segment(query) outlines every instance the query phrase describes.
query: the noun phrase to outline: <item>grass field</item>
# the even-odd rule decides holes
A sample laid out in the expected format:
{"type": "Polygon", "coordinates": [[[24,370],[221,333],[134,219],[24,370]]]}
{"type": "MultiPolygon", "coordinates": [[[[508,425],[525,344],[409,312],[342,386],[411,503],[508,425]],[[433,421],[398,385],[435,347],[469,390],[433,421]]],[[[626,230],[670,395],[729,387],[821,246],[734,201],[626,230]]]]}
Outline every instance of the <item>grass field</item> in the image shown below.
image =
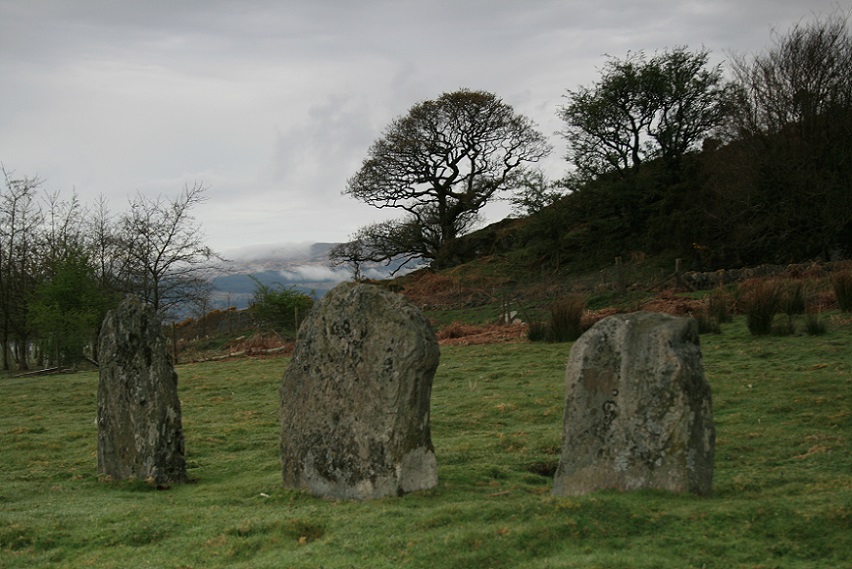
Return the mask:
{"type": "Polygon", "coordinates": [[[552,498],[550,491],[561,440],[563,372],[570,344],[511,344],[445,348],[433,388],[432,431],[439,463],[439,487],[433,491],[364,503],[327,501],[281,488],[278,458],[277,390],[288,359],[248,359],[178,366],[190,483],[162,491],[140,482],[99,482],[96,475],[97,377],[94,373],[0,380],[0,567],[207,568],[368,568],[760,568],[852,568],[852,323],[835,315],[825,336],[750,337],[741,318],[723,327],[723,334],[702,336],[705,370],[713,391],[717,438],[714,495],[708,498],[653,492],[601,493],[579,498],[552,498]]]}

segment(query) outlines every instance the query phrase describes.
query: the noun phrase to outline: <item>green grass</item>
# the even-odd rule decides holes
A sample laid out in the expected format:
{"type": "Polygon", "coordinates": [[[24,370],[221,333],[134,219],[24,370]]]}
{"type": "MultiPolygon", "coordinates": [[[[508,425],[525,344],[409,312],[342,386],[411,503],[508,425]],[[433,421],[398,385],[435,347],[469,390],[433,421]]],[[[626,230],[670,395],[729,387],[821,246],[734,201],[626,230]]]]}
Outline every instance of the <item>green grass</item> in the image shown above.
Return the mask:
{"type": "Polygon", "coordinates": [[[550,491],[561,440],[563,374],[570,344],[518,344],[445,348],[433,388],[432,431],[439,462],[439,487],[431,491],[365,503],[331,502],[281,488],[278,458],[277,391],[287,359],[253,359],[178,366],[191,483],[161,492],[141,482],[99,482],[96,475],[96,375],[92,373],[36,378],[0,378],[0,567],[313,568],[387,567],[466,568],[852,568],[852,325],[829,319],[826,335],[751,338],[741,317],[717,335],[702,336],[705,370],[713,389],[717,438],[714,495],[707,498],[647,491],[623,494],[608,492],[577,498],[552,498],[550,491]]]}

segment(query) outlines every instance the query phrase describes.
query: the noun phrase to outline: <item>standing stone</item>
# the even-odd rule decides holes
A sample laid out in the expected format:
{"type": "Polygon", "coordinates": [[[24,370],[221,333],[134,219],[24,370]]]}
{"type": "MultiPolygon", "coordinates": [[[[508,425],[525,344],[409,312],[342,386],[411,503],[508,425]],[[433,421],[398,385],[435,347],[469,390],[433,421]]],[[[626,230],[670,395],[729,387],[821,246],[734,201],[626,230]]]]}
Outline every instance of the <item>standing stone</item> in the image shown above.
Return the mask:
{"type": "Polygon", "coordinates": [[[439,349],[435,335],[425,316],[404,298],[375,285],[344,283],[328,292],[303,323],[295,352],[280,389],[281,407],[281,439],[280,450],[284,486],[335,499],[372,499],[432,488],[437,485],[437,463],[430,435],[430,401],[432,381],[439,361],[439,349]]]}
{"type": "Polygon", "coordinates": [[[693,319],[654,313],[640,313],[607,317],[590,328],[572,347],[566,373],[566,398],[561,456],[554,483],[553,495],[578,495],[605,489],[625,491],[640,489],[658,489],[707,495],[711,493],[715,438],[709,385],[704,378],[697,325],[693,319]]]}
{"type": "Polygon", "coordinates": [[[129,295],[117,308],[107,314],[101,329],[99,347],[98,430],[98,474],[113,480],[131,479],[148,480],[161,484],[186,482],[186,472],[180,403],[177,391],[177,379],[156,312],[137,297],[129,295]]]}

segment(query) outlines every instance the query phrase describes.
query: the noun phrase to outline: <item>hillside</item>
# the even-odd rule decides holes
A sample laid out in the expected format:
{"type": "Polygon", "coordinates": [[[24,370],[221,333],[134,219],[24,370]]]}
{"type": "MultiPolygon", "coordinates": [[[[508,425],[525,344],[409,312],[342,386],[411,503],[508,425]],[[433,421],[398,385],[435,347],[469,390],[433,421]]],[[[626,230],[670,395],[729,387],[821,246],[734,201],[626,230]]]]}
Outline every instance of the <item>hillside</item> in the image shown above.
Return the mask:
{"type": "MultiPolygon", "coordinates": [[[[710,272],[685,271],[676,259],[636,256],[617,258],[595,270],[571,272],[566,264],[556,272],[545,267],[529,268],[527,251],[502,247],[496,233],[509,243],[513,231],[519,231],[525,220],[511,219],[490,226],[462,239],[476,255],[469,261],[441,271],[421,269],[396,278],[371,281],[402,294],[424,311],[435,327],[442,346],[527,341],[530,325],[545,324],[553,318],[552,312],[564,299],[581,298],[585,308],[581,324],[585,328],[601,318],[616,312],[646,310],[708,318],[714,302],[723,299],[727,310],[739,314],[745,313],[755,283],[766,280],[777,283],[779,323],[783,322],[784,302],[793,295],[801,296],[801,310],[816,316],[839,307],[832,281],[837,276],[852,275],[852,263],[844,262],[768,265],[710,272]]],[[[188,319],[175,326],[175,339],[181,361],[193,361],[237,355],[288,354],[294,346],[295,331],[276,333],[258,328],[250,313],[231,304],[228,310],[213,310],[201,319],[188,319]]],[[[226,282],[251,284],[253,290],[255,282],[245,275],[234,275],[226,282]]],[[[289,269],[271,270],[267,264],[266,274],[277,281],[289,269]]],[[[799,317],[797,333],[804,333],[804,321],[799,317]]],[[[324,283],[330,287],[337,283],[329,280],[324,283]]],[[[252,296],[246,287],[242,294],[252,296]]]]}
{"type": "MultiPolygon", "coordinates": [[[[647,162],[628,176],[610,175],[587,181],[563,181],[560,189],[523,216],[505,219],[449,242],[439,270],[424,268],[390,280],[388,267],[374,265],[365,273],[370,279],[403,294],[426,312],[438,328],[455,323],[484,326],[516,319],[529,323],[546,320],[556,301],[572,295],[581,295],[591,316],[642,308],[694,315],[704,306],[694,298],[722,285],[735,290],[738,283],[775,276],[809,284],[809,309],[822,310],[831,305],[828,276],[836,270],[846,271],[852,251],[852,217],[837,214],[849,208],[847,192],[837,206],[797,216],[792,202],[773,203],[765,187],[772,179],[749,147],[741,142],[725,145],[713,144],[686,156],[676,173],[659,160],[647,162]],[[731,165],[736,163],[754,175],[742,181],[731,165]]],[[[263,284],[294,288],[317,297],[352,274],[344,267],[330,267],[326,257],[331,244],[313,244],[288,257],[274,250],[237,260],[229,271],[214,276],[217,308],[246,307],[258,280],[263,284]]],[[[800,180],[788,192],[812,190],[812,185],[800,180]]],[[[809,200],[807,193],[798,193],[797,201],[809,200]]],[[[240,335],[252,335],[252,330],[242,330],[240,335]]]]}

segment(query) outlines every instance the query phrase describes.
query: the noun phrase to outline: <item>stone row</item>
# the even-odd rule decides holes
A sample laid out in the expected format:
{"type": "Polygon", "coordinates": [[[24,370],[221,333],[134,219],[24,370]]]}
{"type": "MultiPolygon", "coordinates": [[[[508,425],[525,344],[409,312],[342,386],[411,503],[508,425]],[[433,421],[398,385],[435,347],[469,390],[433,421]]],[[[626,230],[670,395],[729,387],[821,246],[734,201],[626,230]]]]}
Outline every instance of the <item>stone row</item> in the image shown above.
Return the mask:
{"type": "MultiPolygon", "coordinates": [[[[401,296],[379,286],[345,283],[328,292],[302,325],[299,341],[280,388],[280,453],[284,486],[335,499],[373,499],[429,489],[437,486],[437,461],[430,433],[430,401],[433,378],[439,363],[439,348],[433,329],[421,311],[401,296]]],[[[642,312],[609,317],[597,323],[572,346],[567,367],[563,443],[553,491],[554,495],[578,495],[605,489],[625,491],[648,488],[705,495],[711,493],[715,441],[710,388],[704,377],[697,327],[694,319],[642,312]]],[[[99,348],[101,357],[98,403],[98,474],[109,479],[141,478],[163,484],[187,481],[177,380],[155,312],[130,296],[104,321],[99,348]]]]}

